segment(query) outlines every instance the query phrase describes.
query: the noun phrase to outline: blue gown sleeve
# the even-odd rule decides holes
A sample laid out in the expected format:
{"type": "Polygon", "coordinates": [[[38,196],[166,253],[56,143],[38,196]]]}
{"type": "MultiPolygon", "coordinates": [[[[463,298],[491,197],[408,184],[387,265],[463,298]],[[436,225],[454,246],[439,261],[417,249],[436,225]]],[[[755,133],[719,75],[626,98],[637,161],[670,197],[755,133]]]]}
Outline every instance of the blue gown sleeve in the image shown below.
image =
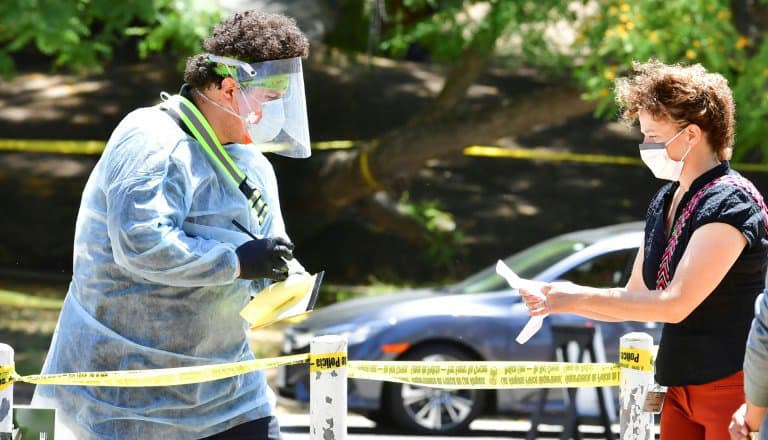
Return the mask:
{"type": "Polygon", "coordinates": [[[759,406],[768,407],[768,297],[764,293],[758,297],[756,304],[756,315],[752,323],[747,342],[744,364],[744,383],[745,393],[748,401],[759,406]]]}
{"type": "Polygon", "coordinates": [[[165,161],[164,166],[154,167],[151,172],[125,178],[109,185],[106,192],[107,202],[107,230],[112,245],[115,262],[129,273],[155,283],[172,286],[189,287],[220,285],[228,284],[234,281],[239,263],[235,251],[235,245],[188,235],[180,228],[190,208],[193,190],[190,186],[188,175],[182,167],[171,161],[165,161]]]}

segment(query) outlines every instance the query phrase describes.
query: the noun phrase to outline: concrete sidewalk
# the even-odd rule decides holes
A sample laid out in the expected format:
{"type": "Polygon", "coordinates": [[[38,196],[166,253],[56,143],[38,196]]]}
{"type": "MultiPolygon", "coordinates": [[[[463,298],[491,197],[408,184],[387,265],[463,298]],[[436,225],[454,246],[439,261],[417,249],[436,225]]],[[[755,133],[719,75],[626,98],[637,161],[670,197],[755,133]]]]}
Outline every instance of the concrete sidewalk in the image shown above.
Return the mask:
{"type": "MultiPolygon", "coordinates": [[[[488,439],[508,439],[523,440],[530,428],[530,422],[526,420],[513,420],[502,418],[490,418],[478,419],[471,424],[468,432],[458,436],[428,436],[406,435],[389,427],[379,427],[373,422],[359,415],[349,413],[347,420],[347,438],[354,440],[383,440],[407,438],[412,439],[446,440],[469,439],[477,440],[488,439]]],[[[291,440],[307,439],[309,434],[309,413],[291,408],[278,407],[277,413],[284,439],[291,440]]],[[[559,438],[562,432],[562,427],[554,425],[540,425],[538,439],[546,439],[559,438]]],[[[580,431],[582,438],[597,439],[604,439],[603,429],[599,426],[581,426],[580,431]]],[[[618,439],[619,425],[613,425],[613,433],[618,439]]]]}

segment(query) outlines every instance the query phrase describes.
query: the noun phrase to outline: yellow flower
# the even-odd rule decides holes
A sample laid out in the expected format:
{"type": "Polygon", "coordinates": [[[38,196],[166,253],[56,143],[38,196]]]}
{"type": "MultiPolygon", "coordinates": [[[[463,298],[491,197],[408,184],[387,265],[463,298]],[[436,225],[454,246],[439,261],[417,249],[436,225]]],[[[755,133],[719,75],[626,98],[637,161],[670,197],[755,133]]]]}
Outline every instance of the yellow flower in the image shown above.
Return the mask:
{"type": "Polygon", "coordinates": [[[627,3],[622,3],[621,2],[620,7],[623,12],[629,12],[630,8],[630,5],[627,3]]]}
{"type": "Polygon", "coordinates": [[[622,13],[619,17],[619,20],[623,23],[627,23],[629,20],[629,18],[627,14],[626,13],[622,13]]]}
{"type": "Polygon", "coordinates": [[[736,43],[736,48],[742,49],[743,48],[750,45],[750,40],[744,36],[740,36],[736,43]]]}
{"type": "Polygon", "coordinates": [[[685,55],[687,58],[692,60],[696,58],[697,54],[694,50],[690,49],[688,49],[685,54],[685,55]]]}
{"type": "Polygon", "coordinates": [[[730,19],[731,13],[730,15],[730,11],[724,10],[722,10],[717,13],[717,18],[719,19],[726,20],[730,19]]]}
{"type": "Polygon", "coordinates": [[[694,47],[699,48],[701,47],[701,43],[700,40],[694,40],[692,44],[693,44],[694,47]]]}
{"type": "Polygon", "coordinates": [[[648,40],[652,42],[652,43],[656,43],[659,41],[658,34],[656,31],[650,31],[648,35],[648,40]]]}
{"type": "Polygon", "coordinates": [[[634,29],[634,23],[630,22],[628,22],[626,23],[626,27],[629,31],[630,30],[634,29]]]}
{"type": "Polygon", "coordinates": [[[614,67],[611,67],[605,70],[603,75],[606,80],[611,81],[615,79],[616,77],[616,72],[614,67]]]}
{"type": "Polygon", "coordinates": [[[617,26],[615,30],[617,35],[618,36],[623,39],[627,37],[628,35],[628,33],[625,27],[626,26],[620,25],[618,26],[617,26]]]}
{"type": "Polygon", "coordinates": [[[605,97],[609,95],[609,91],[607,88],[603,88],[599,90],[598,95],[601,97],[605,97]]]}
{"type": "Polygon", "coordinates": [[[616,15],[618,12],[618,8],[615,6],[611,6],[609,9],[609,13],[612,15],[616,15]]]}

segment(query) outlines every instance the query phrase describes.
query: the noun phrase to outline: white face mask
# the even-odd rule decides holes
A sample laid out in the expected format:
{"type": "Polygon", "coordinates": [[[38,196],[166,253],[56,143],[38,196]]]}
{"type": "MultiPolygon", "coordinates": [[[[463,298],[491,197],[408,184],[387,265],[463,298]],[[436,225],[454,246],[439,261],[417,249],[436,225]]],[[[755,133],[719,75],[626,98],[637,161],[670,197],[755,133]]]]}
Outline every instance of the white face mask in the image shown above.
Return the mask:
{"type": "Polygon", "coordinates": [[[255,144],[265,143],[270,141],[277,137],[280,132],[283,128],[286,121],[283,103],[282,99],[276,99],[263,103],[261,106],[262,115],[259,121],[255,125],[247,121],[247,130],[252,139],[255,144]]]}
{"type": "Polygon", "coordinates": [[[640,154],[641,158],[646,165],[652,172],[656,178],[673,181],[678,181],[680,177],[684,164],[684,160],[691,149],[691,145],[687,148],[680,161],[675,161],[669,157],[666,147],[678,137],[687,128],[686,126],[665,143],[643,143],[639,144],[640,154]]]}
{"type": "MultiPolygon", "coordinates": [[[[276,99],[261,104],[261,118],[252,109],[245,117],[207,97],[204,93],[197,91],[199,95],[210,103],[224,111],[240,119],[245,125],[252,142],[257,145],[263,143],[273,140],[281,131],[285,123],[285,116],[283,103],[282,99],[276,99]]],[[[243,95],[240,102],[250,110],[250,106],[247,103],[246,99],[243,95]]]]}

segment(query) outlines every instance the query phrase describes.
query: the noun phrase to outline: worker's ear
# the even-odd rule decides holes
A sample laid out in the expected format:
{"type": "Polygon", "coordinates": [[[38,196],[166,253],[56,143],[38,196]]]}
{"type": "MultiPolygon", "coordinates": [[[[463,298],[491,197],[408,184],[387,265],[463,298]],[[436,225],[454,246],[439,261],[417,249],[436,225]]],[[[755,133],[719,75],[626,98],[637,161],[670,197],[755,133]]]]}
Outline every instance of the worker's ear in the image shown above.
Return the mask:
{"type": "Polygon", "coordinates": [[[228,100],[234,100],[235,94],[237,90],[238,86],[237,82],[231,77],[225,77],[221,82],[221,92],[224,98],[228,100]]]}

